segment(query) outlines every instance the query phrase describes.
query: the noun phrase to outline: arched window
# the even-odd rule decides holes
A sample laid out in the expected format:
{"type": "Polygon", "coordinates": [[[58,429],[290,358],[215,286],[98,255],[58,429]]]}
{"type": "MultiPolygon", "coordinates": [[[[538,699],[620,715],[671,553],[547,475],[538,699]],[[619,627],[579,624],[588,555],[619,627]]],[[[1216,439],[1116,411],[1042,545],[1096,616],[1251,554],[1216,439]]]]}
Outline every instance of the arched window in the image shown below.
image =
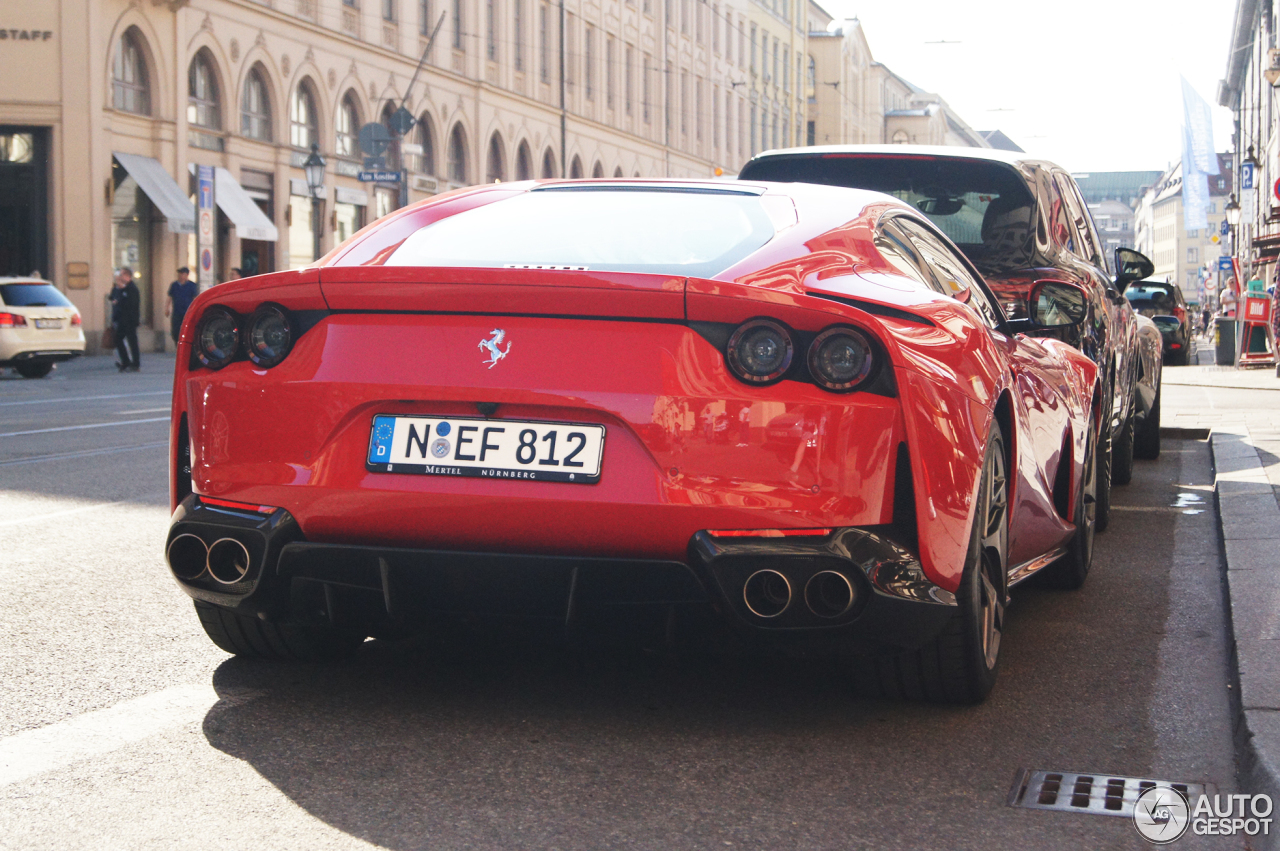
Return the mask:
{"type": "Polygon", "coordinates": [[[260,66],[256,66],[250,70],[245,80],[242,98],[242,114],[241,131],[244,136],[268,142],[273,141],[271,108],[265,76],[260,66]]]}
{"type": "Polygon", "coordinates": [[[211,56],[205,48],[196,54],[190,65],[188,78],[189,86],[188,123],[197,127],[210,130],[221,130],[220,98],[211,56]]]}
{"type": "Polygon", "coordinates": [[[602,165],[598,160],[594,165],[592,171],[592,179],[604,178],[604,170],[602,165]]]}
{"type": "Polygon", "coordinates": [[[486,183],[502,182],[506,177],[505,168],[505,156],[504,147],[500,135],[496,132],[492,135],[489,143],[486,170],[486,183]]]}
{"type": "Polygon", "coordinates": [[[615,171],[613,175],[614,178],[622,178],[624,175],[622,170],[620,166],[615,168],[615,171]]]}
{"type": "Polygon", "coordinates": [[[520,181],[532,179],[533,175],[530,150],[527,142],[522,141],[518,147],[515,164],[515,179],[520,181]]]}
{"type": "Polygon", "coordinates": [[[579,157],[575,155],[571,163],[569,175],[570,179],[581,179],[583,176],[583,170],[582,163],[579,157]]]}
{"type": "Polygon", "coordinates": [[[315,98],[308,81],[301,81],[295,89],[290,105],[290,142],[295,148],[309,149],[311,145],[319,143],[319,124],[315,98]]]}
{"type": "MultiPolygon", "coordinates": [[[[401,167],[401,160],[398,149],[395,144],[387,149],[385,155],[386,168],[392,170],[398,171],[401,167]]],[[[388,101],[383,108],[380,117],[380,121],[387,129],[389,134],[394,137],[394,133],[391,130],[391,120],[396,111],[396,107],[393,101],[388,101]]]]}
{"type": "Polygon", "coordinates": [[[112,100],[115,109],[142,115],[150,115],[149,77],[140,34],[136,27],[130,27],[119,39],[113,62],[112,100]]]}
{"type": "Polygon", "coordinates": [[[893,144],[908,144],[910,140],[909,135],[905,130],[900,129],[895,131],[890,142],[893,144]]]}
{"type": "Polygon", "coordinates": [[[554,153],[549,147],[544,152],[541,169],[541,178],[546,179],[553,179],[556,175],[556,163],[554,153]]]}
{"type": "Polygon", "coordinates": [[[361,124],[357,99],[354,92],[348,91],[344,96],[339,106],[335,119],[335,153],[340,156],[349,157],[357,157],[359,153],[357,137],[361,124]]]}
{"type": "Polygon", "coordinates": [[[447,151],[448,167],[448,179],[457,183],[464,184],[468,183],[467,174],[468,170],[467,166],[466,143],[465,132],[460,124],[455,124],[451,132],[447,151]]]}
{"type": "Polygon", "coordinates": [[[436,175],[436,164],[433,121],[429,112],[424,112],[418,120],[416,129],[418,142],[422,149],[422,153],[419,158],[419,171],[425,174],[436,175]]]}

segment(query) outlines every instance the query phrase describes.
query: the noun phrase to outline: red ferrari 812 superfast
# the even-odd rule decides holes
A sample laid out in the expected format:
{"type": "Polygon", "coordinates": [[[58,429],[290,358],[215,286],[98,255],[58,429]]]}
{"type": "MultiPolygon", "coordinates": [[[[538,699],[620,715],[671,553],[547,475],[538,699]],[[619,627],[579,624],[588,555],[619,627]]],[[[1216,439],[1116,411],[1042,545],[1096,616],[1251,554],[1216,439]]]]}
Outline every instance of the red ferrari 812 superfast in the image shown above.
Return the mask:
{"type": "Polygon", "coordinates": [[[498,614],[573,623],[614,606],[703,611],[767,649],[854,657],[856,677],[873,691],[923,700],[970,702],[983,699],[995,681],[1009,587],[1040,571],[1067,588],[1083,584],[1092,555],[1099,389],[1095,365],[1074,349],[1034,332],[1081,322],[1087,296],[1068,282],[1046,282],[1031,294],[1029,316],[1010,320],[966,258],[920,213],[887,195],[801,183],[592,181],[496,184],[439,195],[378,220],[309,268],[235,281],[201,294],[183,323],[174,391],[168,564],[211,639],[228,653],[307,660],[342,653],[368,636],[400,634],[454,613],[498,614]]]}

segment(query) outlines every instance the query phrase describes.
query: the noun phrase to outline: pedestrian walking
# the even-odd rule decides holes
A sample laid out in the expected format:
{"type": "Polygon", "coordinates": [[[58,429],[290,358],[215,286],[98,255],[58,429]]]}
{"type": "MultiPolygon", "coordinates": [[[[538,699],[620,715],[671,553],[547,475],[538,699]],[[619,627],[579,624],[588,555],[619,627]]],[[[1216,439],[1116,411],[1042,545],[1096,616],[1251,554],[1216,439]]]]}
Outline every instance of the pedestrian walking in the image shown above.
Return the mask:
{"type": "Polygon", "coordinates": [[[195,281],[191,280],[189,268],[184,266],[177,270],[178,278],[169,285],[165,308],[165,315],[170,318],[171,336],[176,346],[183,320],[191,304],[198,294],[198,287],[195,281]]]}
{"type": "Polygon", "coordinates": [[[750,423],[751,407],[744,405],[740,410],[738,415],[739,429],[738,447],[745,447],[749,445],[750,441],[750,423]]]}
{"type": "Polygon", "coordinates": [[[120,371],[138,371],[140,367],[140,353],[137,335],[137,329],[140,322],[140,294],[133,280],[133,270],[128,267],[121,267],[115,276],[113,289],[110,296],[111,309],[111,320],[116,339],[116,346],[118,358],[117,367],[120,371]]]}

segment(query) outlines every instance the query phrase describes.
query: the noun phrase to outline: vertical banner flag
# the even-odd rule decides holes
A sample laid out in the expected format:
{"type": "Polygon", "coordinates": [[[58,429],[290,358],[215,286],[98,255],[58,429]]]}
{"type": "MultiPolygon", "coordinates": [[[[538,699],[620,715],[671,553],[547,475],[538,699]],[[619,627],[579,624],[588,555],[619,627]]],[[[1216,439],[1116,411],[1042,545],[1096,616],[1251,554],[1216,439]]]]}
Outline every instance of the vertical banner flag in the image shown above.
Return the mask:
{"type": "Polygon", "coordinates": [[[1182,194],[1184,221],[1184,228],[1189,231],[1207,228],[1208,186],[1208,176],[1219,174],[1218,161],[1212,138],[1212,114],[1210,106],[1191,86],[1185,78],[1181,78],[1184,112],[1182,169],[1183,175],[1182,194]]]}
{"type": "Polygon", "coordinates": [[[214,204],[214,166],[199,165],[197,171],[197,279],[199,288],[202,292],[217,283],[214,259],[216,254],[216,220],[214,204]]]}

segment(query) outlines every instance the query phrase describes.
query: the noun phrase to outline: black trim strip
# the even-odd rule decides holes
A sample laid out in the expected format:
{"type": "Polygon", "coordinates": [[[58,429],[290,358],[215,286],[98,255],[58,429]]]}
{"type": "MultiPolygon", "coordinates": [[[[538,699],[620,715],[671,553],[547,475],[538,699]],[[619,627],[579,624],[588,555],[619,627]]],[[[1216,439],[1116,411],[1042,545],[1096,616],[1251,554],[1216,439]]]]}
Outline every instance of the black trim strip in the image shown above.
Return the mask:
{"type": "Polygon", "coordinates": [[[875,303],[808,290],[807,295],[825,299],[857,308],[873,315],[877,315],[932,327],[936,327],[935,323],[925,317],[900,309],[886,306],[875,303]]]}

